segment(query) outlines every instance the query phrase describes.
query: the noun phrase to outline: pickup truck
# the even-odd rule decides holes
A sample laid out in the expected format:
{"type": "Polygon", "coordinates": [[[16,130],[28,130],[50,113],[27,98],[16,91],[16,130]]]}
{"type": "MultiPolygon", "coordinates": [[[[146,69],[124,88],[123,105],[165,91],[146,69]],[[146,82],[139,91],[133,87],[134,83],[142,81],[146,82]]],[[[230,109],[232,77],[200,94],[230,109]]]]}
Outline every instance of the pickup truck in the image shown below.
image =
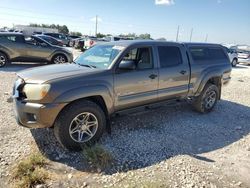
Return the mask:
{"type": "Polygon", "coordinates": [[[214,44],[190,43],[177,43],[157,41],[118,41],[96,45],[83,53],[70,64],[50,65],[31,69],[17,73],[18,77],[14,85],[13,94],[17,122],[21,125],[30,128],[42,128],[53,127],[55,135],[62,145],[70,150],[80,150],[83,144],[90,144],[97,141],[105,130],[110,130],[110,118],[114,115],[129,109],[138,109],[138,107],[148,107],[151,105],[165,101],[188,101],[199,113],[207,113],[211,111],[221,97],[221,86],[230,82],[231,66],[226,50],[220,45],[214,44]]]}

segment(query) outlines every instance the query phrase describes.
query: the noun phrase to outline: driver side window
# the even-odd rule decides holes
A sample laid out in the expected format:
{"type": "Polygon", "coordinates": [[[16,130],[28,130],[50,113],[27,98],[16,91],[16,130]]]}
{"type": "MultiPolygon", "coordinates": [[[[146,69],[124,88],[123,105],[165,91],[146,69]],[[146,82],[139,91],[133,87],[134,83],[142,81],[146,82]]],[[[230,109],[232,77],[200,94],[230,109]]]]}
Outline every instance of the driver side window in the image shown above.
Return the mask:
{"type": "Polygon", "coordinates": [[[138,70],[149,69],[153,68],[152,51],[153,50],[149,47],[144,47],[140,48],[136,48],[131,50],[127,53],[125,55],[123,58],[124,61],[134,61],[136,66],[137,71],[138,70]]]}

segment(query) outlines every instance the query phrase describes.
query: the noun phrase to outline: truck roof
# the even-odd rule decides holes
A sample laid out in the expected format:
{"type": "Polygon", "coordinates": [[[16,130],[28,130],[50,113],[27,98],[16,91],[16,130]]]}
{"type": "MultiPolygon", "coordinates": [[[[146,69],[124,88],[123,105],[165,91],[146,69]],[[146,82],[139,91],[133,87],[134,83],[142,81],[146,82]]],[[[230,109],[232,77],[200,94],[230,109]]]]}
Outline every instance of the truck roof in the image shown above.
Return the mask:
{"type": "MultiPolygon", "coordinates": [[[[109,43],[108,44],[115,45],[127,46],[134,45],[143,44],[147,45],[160,44],[183,44],[187,46],[222,46],[219,44],[207,43],[203,43],[187,42],[174,42],[166,41],[150,40],[119,40],[121,41],[107,42],[109,43]]],[[[104,43],[103,43],[100,45],[104,45],[107,44],[108,43],[104,43]]]]}

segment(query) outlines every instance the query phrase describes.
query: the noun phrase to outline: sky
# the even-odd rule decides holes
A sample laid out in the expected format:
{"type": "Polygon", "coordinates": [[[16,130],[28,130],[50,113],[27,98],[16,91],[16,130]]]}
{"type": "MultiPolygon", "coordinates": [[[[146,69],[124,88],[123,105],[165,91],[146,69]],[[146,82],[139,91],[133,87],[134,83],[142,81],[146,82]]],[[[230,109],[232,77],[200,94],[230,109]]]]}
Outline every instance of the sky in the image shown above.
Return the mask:
{"type": "Polygon", "coordinates": [[[91,35],[95,35],[95,16],[98,15],[98,32],[116,35],[120,34],[133,33],[139,34],[144,33],[150,33],[153,38],[158,38],[163,37],[171,41],[175,41],[179,25],[179,41],[190,41],[191,30],[193,30],[191,42],[205,42],[207,37],[207,42],[234,44],[246,44],[250,45],[250,0],[76,0],[72,1],[66,0],[28,0],[24,1],[20,0],[1,0],[0,7],[0,28],[4,26],[12,27],[13,25],[34,23],[38,23],[67,25],[70,31],[78,31],[84,34],[91,35]]]}

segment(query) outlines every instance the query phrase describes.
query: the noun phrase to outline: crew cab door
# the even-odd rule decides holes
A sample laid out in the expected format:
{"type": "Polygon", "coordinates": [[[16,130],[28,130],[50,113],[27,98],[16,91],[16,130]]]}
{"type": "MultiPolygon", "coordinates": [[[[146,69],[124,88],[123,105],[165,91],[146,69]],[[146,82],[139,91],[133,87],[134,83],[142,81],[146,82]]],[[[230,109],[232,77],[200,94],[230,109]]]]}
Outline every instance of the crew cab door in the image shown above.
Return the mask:
{"type": "Polygon", "coordinates": [[[184,47],[180,44],[171,44],[167,45],[157,46],[159,67],[159,87],[158,94],[159,100],[182,98],[186,96],[188,92],[190,71],[188,60],[185,52],[186,52],[184,47]]]}
{"type": "Polygon", "coordinates": [[[158,77],[158,70],[155,63],[155,59],[153,56],[153,50],[151,46],[139,46],[141,47],[136,47],[128,49],[122,59],[119,64],[126,61],[133,61],[135,64],[135,68],[129,70],[123,69],[118,67],[115,72],[114,76],[115,110],[121,110],[127,108],[134,107],[157,101],[158,77]]]}

